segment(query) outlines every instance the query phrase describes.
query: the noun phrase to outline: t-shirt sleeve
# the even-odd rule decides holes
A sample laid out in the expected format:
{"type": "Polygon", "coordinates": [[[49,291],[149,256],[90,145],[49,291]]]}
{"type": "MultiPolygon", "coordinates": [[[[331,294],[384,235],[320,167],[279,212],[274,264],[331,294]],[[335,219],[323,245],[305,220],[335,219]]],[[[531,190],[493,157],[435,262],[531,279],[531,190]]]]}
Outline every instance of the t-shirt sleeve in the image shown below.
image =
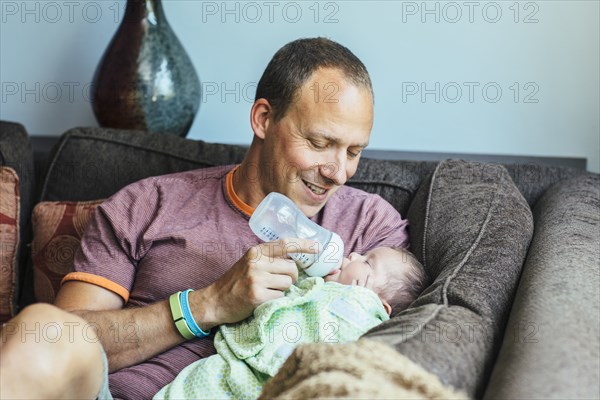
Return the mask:
{"type": "Polygon", "coordinates": [[[161,201],[161,192],[153,179],[149,178],[129,185],[98,206],[82,238],[80,248],[75,255],[74,262],[74,271],[66,276],[62,281],[82,281],[98,285],[114,292],[123,298],[127,302],[134,283],[137,265],[139,261],[152,245],[153,227],[160,218],[159,208],[161,201]]]}
{"type": "Polygon", "coordinates": [[[361,242],[362,253],[378,247],[409,248],[408,221],[402,217],[394,207],[378,195],[373,195],[369,198],[370,203],[367,209],[362,236],[362,244],[361,242]]]}

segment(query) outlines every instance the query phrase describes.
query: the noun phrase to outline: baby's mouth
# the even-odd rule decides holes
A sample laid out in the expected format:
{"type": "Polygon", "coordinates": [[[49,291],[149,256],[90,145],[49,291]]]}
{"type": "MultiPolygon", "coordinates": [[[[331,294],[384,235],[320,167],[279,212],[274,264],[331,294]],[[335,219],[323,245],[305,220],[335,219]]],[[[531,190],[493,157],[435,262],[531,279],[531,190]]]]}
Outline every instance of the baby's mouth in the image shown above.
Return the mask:
{"type": "Polygon", "coordinates": [[[303,181],[308,188],[314,193],[318,195],[320,195],[324,194],[327,190],[304,180],[303,181]]]}

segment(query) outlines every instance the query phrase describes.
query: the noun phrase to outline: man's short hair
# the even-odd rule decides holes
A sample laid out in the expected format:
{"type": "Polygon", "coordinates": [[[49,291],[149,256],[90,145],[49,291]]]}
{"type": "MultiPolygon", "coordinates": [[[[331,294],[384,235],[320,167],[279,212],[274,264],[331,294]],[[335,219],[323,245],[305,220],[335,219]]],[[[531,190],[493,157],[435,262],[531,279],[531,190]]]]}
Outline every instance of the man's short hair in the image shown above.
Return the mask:
{"type": "Polygon", "coordinates": [[[273,117],[275,122],[279,121],[285,114],[297,95],[298,90],[314,72],[320,68],[332,68],[341,70],[344,74],[346,79],[352,82],[355,86],[367,89],[373,94],[370,77],[364,64],[347,48],[331,40],[319,37],[315,38],[298,39],[287,44],[277,51],[267,66],[257,86],[255,100],[262,98],[268,100],[274,111],[273,117]]]}

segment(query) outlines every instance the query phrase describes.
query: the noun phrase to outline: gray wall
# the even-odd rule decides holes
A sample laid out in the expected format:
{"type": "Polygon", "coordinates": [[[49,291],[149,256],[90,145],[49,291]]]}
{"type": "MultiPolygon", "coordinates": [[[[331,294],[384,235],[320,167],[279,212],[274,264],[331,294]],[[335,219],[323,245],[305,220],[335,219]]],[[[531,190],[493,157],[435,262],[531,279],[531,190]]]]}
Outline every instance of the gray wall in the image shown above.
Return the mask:
{"type": "MultiPolygon", "coordinates": [[[[600,173],[599,1],[457,1],[295,1],[222,2],[189,0],[162,0],[167,17],[191,57],[202,80],[205,94],[189,138],[230,143],[250,143],[248,116],[255,85],[271,55],[283,44],[298,37],[326,36],[345,44],[364,61],[372,75],[376,97],[375,123],[370,148],[390,150],[576,157],[588,157],[588,169],[600,173]]],[[[0,76],[2,87],[0,118],[22,122],[33,135],[58,135],[72,126],[96,125],[87,93],[97,63],[119,23],[124,7],[124,0],[69,1],[1,1],[0,76]]]]}

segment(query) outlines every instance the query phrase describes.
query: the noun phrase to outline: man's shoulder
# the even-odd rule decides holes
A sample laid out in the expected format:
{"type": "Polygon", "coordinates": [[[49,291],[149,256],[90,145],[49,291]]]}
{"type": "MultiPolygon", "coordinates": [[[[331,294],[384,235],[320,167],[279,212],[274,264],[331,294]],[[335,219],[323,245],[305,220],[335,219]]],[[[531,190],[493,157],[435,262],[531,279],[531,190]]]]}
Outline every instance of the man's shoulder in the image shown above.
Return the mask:
{"type": "Polygon", "coordinates": [[[190,170],[162,175],[147,178],[144,180],[158,184],[163,184],[165,185],[181,183],[192,183],[201,182],[206,183],[212,181],[219,181],[230,171],[236,166],[234,165],[228,165],[224,166],[217,166],[190,170]]]}
{"type": "MultiPolygon", "coordinates": [[[[387,210],[389,213],[393,207],[384,199],[381,196],[358,189],[346,186],[342,186],[338,190],[327,202],[318,215],[317,219],[318,223],[330,224],[339,219],[343,216],[342,221],[347,221],[356,218],[361,219],[370,214],[376,210],[387,210]]],[[[340,224],[339,220],[336,224],[340,224]]]]}
{"type": "Polygon", "coordinates": [[[195,193],[198,194],[208,191],[220,190],[221,181],[224,177],[235,165],[229,165],[227,166],[222,166],[203,168],[149,177],[134,182],[126,186],[113,195],[110,199],[114,204],[127,203],[134,201],[143,201],[156,198],[160,196],[171,198],[185,197],[195,193]]]}
{"type": "Polygon", "coordinates": [[[220,182],[223,178],[235,165],[229,165],[225,166],[221,166],[202,168],[148,177],[135,182],[125,188],[142,190],[161,187],[199,186],[201,187],[207,184],[220,182]]]}
{"type": "Polygon", "coordinates": [[[349,224],[362,225],[358,222],[371,218],[376,215],[393,218],[400,217],[398,211],[388,202],[383,198],[377,194],[366,192],[362,190],[346,186],[342,186],[328,201],[316,218],[318,223],[325,224],[329,226],[345,225],[349,224]]]}

